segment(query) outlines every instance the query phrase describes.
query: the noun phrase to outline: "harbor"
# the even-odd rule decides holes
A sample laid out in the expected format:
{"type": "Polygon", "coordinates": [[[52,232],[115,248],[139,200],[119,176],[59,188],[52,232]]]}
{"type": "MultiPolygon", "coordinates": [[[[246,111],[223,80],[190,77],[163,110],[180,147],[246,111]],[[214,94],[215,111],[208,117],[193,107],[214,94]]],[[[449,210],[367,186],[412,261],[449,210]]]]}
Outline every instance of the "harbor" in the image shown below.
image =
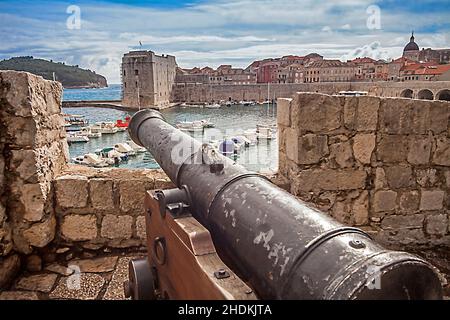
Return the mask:
{"type": "MultiPolygon", "coordinates": [[[[271,172],[276,170],[278,161],[278,148],[276,124],[276,105],[270,101],[218,101],[214,103],[193,105],[184,103],[161,111],[168,122],[202,142],[210,144],[222,153],[250,170],[271,172]]],[[[67,125],[66,129],[68,137],[70,158],[71,162],[96,167],[148,168],[152,169],[160,167],[150,154],[131,142],[127,130],[127,120],[135,113],[108,108],[81,107],[63,108],[67,125]]],[[[108,88],[98,89],[65,89],[63,99],[72,101],[77,99],[81,101],[108,99],[117,99],[120,94],[120,85],[112,85],[108,88]]]]}

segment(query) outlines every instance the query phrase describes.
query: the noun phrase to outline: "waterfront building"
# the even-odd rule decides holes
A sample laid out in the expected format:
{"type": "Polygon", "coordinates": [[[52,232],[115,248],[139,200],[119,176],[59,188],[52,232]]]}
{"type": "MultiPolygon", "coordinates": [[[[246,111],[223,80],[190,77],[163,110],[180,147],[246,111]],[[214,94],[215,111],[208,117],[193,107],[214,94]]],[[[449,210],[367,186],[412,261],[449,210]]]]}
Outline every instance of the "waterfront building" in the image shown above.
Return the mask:
{"type": "Polygon", "coordinates": [[[164,107],[169,105],[172,89],[175,79],[177,66],[176,61],[174,56],[166,55],[157,55],[151,51],[132,51],[123,55],[121,68],[122,88],[122,103],[127,106],[136,108],[159,107],[164,107]]]}
{"type": "Polygon", "coordinates": [[[358,69],[357,65],[351,62],[343,62],[339,60],[319,60],[313,62],[309,64],[305,67],[305,82],[309,83],[324,82],[345,82],[354,81],[358,69]]]}
{"type": "Polygon", "coordinates": [[[416,63],[403,66],[400,71],[400,81],[446,81],[450,80],[450,64],[441,65],[434,62],[427,62],[423,63],[416,63]]]}

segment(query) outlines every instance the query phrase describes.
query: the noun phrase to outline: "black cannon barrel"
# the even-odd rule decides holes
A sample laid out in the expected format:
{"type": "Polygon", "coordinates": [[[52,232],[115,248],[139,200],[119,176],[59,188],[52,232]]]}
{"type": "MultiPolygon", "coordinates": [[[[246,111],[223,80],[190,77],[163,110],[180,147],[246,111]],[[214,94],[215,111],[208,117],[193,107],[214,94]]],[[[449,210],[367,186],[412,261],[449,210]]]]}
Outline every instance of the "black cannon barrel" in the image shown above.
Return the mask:
{"type": "Polygon", "coordinates": [[[435,268],[422,259],[409,253],[387,250],[375,242],[362,230],[343,225],[273,184],[266,178],[243,168],[224,156],[218,155],[198,141],[167,123],[158,111],[148,109],[136,113],[130,122],[129,131],[133,141],[149,150],[164,171],[178,187],[187,186],[190,194],[192,212],[210,231],[219,253],[254,289],[259,297],[265,299],[442,299],[442,288],[435,268]],[[214,166],[218,159],[223,164],[223,168],[214,166]]]}

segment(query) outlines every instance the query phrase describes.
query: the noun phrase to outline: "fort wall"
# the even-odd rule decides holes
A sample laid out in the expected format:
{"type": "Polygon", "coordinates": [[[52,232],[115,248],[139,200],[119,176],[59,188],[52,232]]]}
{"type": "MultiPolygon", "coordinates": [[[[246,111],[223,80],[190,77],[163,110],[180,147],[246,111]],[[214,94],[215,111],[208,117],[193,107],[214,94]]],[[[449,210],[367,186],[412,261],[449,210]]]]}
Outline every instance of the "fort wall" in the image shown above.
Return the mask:
{"type": "Polygon", "coordinates": [[[370,97],[342,97],[320,94],[298,93],[291,99],[279,99],[277,118],[279,130],[279,174],[291,193],[308,202],[312,203],[341,222],[350,225],[361,227],[374,235],[377,240],[391,247],[426,246],[450,245],[450,102],[370,97]]]}
{"type": "Polygon", "coordinates": [[[446,90],[450,90],[450,81],[413,81],[409,82],[336,82],[285,84],[268,84],[232,85],[190,84],[175,84],[172,91],[172,102],[202,103],[229,99],[238,101],[247,100],[264,101],[268,99],[274,99],[293,96],[296,92],[305,92],[331,94],[336,94],[342,91],[367,91],[369,95],[384,97],[401,97],[405,95],[407,90],[411,90],[411,98],[419,98],[419,93],[423,90],[430,90],[434,99],[438,99],[441,94],[446,90]]]}

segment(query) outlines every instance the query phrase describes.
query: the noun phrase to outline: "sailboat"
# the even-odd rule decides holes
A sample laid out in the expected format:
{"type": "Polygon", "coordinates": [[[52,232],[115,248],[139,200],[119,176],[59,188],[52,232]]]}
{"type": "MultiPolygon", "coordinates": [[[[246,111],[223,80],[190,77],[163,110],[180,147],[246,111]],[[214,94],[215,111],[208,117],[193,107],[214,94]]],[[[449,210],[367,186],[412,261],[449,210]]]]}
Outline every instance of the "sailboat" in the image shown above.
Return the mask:
{"type": "MultiPolygon", "coordinates": [[[[258,140],[271,140],[276,139],[277,129],[277,125],[275,124],[260,123],[256,125],[256,135],[258,140]]],[[[268,83],[268,92],[267,115],[269,115],[270,107],[271,103],[272,104],[273,110],[273,116],[275,112],[275,107],[273,103],[274,100],[270,101],[270,83],[268,83]]],[[[274,96],[275,98],[275,93],[274,96]]]]}

